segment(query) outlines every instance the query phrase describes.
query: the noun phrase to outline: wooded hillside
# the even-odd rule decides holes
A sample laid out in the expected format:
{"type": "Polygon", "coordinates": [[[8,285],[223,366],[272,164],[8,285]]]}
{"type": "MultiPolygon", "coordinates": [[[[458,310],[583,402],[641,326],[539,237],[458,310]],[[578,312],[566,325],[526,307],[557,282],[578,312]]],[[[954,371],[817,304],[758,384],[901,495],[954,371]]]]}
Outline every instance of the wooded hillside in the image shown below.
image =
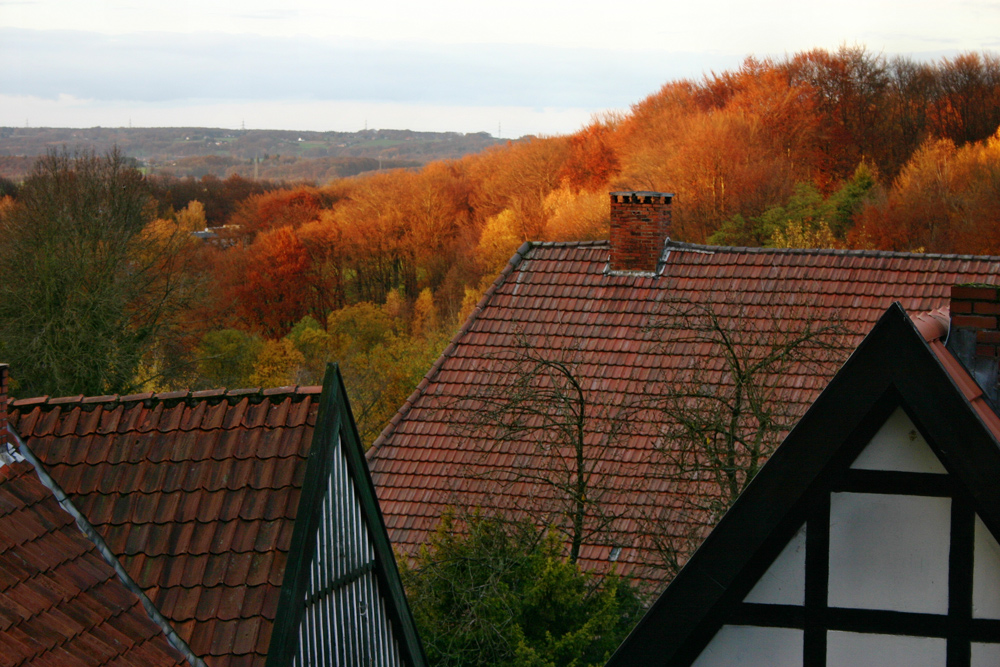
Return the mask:
{"type": "MultiPolygon", "coordinates": [[[[675,192],[672,237],[684,241],[747,245],[852,247],[925,252],[999,254],[1000,246],[1000,58],[975,52],[929,64],[883,56],[855,47],[802,53],[780,60],[747,60],[741,68],[695,81],[672,81],[621,115],[602,118],[571,136],[523,139],[454,160],[431,162],[419,170],[390,170],[336,180],[323,187],[288,187],[236,175],[223,179],[146,178],[143,183],[151,203],[142,247],[157,239],[172,290],[169,315],[143,350],[143,362],[128,381],[102,385],[104,393],[177,387],[264,386],[318,382],[326,360],[340,360],[364,437],[370,441],[411,391],[490,282],[522,241],[594,239],[608,235],[608,191],[637,189],[675,192]],[[219,238],[206,242],[190,235],[210,223],[219,238]]],[[[20,191],[0,205],[5,235],[19,219],[46,173],[37,170],[20,191]]],[[[18,350],[0,346],[17,380],[18,350]]],[[[0,282],[17,284],[24,276],[7,276],[0,264],[0,282]]]]}

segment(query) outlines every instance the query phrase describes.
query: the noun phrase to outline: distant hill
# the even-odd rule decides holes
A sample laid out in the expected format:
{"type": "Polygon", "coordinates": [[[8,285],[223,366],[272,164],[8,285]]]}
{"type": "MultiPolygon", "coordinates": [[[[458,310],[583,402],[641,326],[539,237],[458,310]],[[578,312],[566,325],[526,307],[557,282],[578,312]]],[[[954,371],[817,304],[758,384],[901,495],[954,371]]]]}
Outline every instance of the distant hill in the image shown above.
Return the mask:
{"type": "Polygon", "coordinates": [[[36,157],[54,149],[89,150],[101,154],[116,146],[128,156],[136,159],[147,172],[181,177],[213,175],[222,178],[235,173],[245,177],[275,180],[311,181],[321,184],[333,179],[382,168],[415,167],[434,160],[458,158],[503,142],[484,132],[469,134],[450,132],[419,132],[407,130],[366,130],[355,132],[324,132],[269,130],[232,130],[213,128],[26,128],[0,127],[0,176],[19,181],[28,173],[36,157]]]}

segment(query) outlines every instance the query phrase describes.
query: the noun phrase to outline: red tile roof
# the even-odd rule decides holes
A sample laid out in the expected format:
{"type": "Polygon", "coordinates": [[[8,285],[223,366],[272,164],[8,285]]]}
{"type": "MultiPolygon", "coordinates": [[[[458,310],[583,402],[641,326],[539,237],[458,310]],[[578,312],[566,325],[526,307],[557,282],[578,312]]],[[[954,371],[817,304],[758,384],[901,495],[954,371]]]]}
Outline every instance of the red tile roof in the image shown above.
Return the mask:
{"type": "Polygon", "coordinates": [[[188,665],[181,654],[168,642],[160,627],[149,618],[138,597],[121,582],[90,539],[81,532],[71,515],[60,506],[52,492],[42,484],[30,462],[17,462],[0,466],[0,667],[170,667],[188,665]]]}
{"type": "Polygon", "coordinates": [[[319,387],[288,387],[270,390],[148,394],[83,398],[14,400],[10,405],[10,422],[84,516],[93,524],[128,572],[196,654],[211,666],[264,666],[316,417],[319,387]]]}
{"type": "MultiPolygon", "coordinates": [[[[687,368],[698,367],[721,374],[722,367],[707,343],[663,346],[649,326],[678,305],[699,304],[737,310],[742,319],[763,321],[776,315],[795,318],[805,312],[822,321],[838,318],[853,333],[846,345],[851,350],[894,300],[913,313],[947,305],[951,285],[968,282],[998,282],[1000,257],[953,256],[861,251],[749,249],[668,243],[661,275],[609,275],[607,242],[526,244],[499,277],[455,339],[369,451],[369,461],[392,542],[411,553],[426,540],[447,505],[524,508],[552,490],[526,483],[503,486],[492,480],[513,464],[540,471],[545,466],[536,449],[522,442],[484,456],[482,439],[470,434],[469,416],[459,409],[462,399],[497,381],[505,361],[517,355],[518,336],[526,338],[541,357],[570,360],[594,403],[639,400],[687,368]]],[[[612,541],[625,546],[619,559],[619,572],[647,563],[649,543],[635,515],[675,506],[677,497],[705,491],[673,485],[649,465],[656,440],[655,427],[606,453],[596,469],[606,479],[608,508],[624,518],[604,534],[589,539],[580,554],[584,566],[606,567],[612,541]]],[[[797,368],[783,375],[785,394],[793,406],[792,424],[829,381],[835,367],[818,376],[813,369],[797,368]]],[[[694,528],[711,523],[704,517],[692,519],[694,528]]],[[[693,526],[677,526],[678,537],[693,526]]]]}

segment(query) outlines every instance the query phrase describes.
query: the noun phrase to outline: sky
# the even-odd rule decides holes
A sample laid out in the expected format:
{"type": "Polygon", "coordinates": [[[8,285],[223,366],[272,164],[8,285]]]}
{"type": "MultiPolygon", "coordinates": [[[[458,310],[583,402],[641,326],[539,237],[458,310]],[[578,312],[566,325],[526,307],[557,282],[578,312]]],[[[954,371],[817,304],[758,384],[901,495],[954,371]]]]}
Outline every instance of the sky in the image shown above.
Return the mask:
{"type": "Polygon", "coordinates": [[[604,114],[624,112],[669,81],[735,68],[749,55],[780,58],[809,49],[861,45],[873,52],[931,60],[967,51],[1000,51],[1000,0],[766,0],[634,1],[625,9],[613,9],[607,0],[505,0],[501,3],[478,3],[465,0],[170,0],[0,0],[0,126],[105,127],[151,127],[192,126],[225,128],[356,131],[366,128],[429,131],[485,132],[506,138],[572,133],[604,114]]]}

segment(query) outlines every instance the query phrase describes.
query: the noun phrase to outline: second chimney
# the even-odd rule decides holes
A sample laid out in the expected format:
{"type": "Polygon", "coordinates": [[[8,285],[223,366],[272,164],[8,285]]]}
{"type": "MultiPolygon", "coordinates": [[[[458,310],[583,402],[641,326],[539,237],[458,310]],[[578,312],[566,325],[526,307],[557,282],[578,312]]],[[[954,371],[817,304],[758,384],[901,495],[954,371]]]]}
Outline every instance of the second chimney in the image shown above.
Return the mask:
{"type": "Polygon", "coordinates": [[[657,269],[670,230],[672,193],[641,191],[610,192],[611,204],[611,219],[610,240],[611,252],[609,268],[614,272],[633,272],[654,273],[657,269]]]}
{"type": "Polygon", "coordinates": [[[994,405],[998,405],[998,373],[1000,361],[1000,289],[993,285],[980,284],[953,285],[951,292],[950,307],[951,323],[947,347],[964,365],[994,405]]]}

